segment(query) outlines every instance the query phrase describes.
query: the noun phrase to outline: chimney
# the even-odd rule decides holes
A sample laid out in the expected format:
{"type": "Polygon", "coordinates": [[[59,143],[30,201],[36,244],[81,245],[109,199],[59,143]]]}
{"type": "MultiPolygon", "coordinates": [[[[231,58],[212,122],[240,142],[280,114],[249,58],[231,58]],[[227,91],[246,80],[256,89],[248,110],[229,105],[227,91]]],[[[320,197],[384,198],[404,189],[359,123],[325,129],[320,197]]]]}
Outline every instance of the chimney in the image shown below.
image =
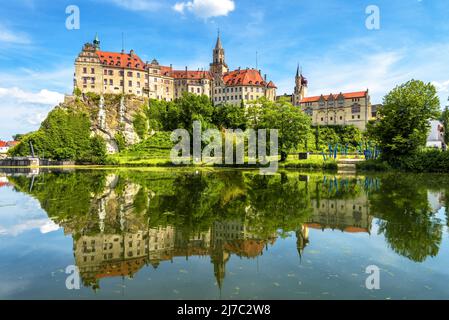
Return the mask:
{"type": "Polygon", "coordinates": [[[130,56],[133,57],[134,55],[134,51],[132,48],[130,51],[130,56]]]}
{"type": "Polygon", "coordinates": [[[174,68],[173,67],[172,63],[171,65],[170,63],[170,69],[174,68]]]}
{"type": "Polygon", "coordinates": [[[265,74],[264,77],[264,81],[267,82],[267,74],[265,74]]]}

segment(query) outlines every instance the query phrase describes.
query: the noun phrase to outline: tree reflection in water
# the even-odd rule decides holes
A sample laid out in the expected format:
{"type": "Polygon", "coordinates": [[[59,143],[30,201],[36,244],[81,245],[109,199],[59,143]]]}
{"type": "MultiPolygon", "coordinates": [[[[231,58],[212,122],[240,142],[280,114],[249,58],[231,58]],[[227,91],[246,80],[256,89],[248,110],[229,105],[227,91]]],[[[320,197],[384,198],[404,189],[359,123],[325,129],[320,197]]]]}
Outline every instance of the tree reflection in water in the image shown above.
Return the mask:
{"type": "Polygon", "coordinates": [[[182,171],[150,171],[126,170],[108,171],[99,171],[49,172],[31,177],[26,175],[10,176],[9,180],[17,190],[30,194],[40,201],[42,207],[53,221],[63,227],[65,232],[73,237],[75,258],[85,286],[99,287],[100,278],[117,276],[132,276],[145,265],[152,265],[155,269],[162,261],[173,261],[175,257],[210,256],[217,282],[220,287],[225,277],[225,266],[232,254],[249,259],[258,257],[280,237],[288,237],[295,233],[298,252],[301,258],[309,241],[309,229],[338,230],[350,233],[359,232],[370,233],[374,218],[389,245],[395,252],[416,262],[437,255],[442,238],[442,222],[435,217],[428,200],[428,190],[443,190],[447,201],[449,187],[444,179],[437,181],[427,176],[404,175],[400,174],[375,176],[328,176],[321,174],[301,174],[293,172],[282,172],[273,176],[262,176],[256,171],[201,171],[194,173],[182,171]]]}

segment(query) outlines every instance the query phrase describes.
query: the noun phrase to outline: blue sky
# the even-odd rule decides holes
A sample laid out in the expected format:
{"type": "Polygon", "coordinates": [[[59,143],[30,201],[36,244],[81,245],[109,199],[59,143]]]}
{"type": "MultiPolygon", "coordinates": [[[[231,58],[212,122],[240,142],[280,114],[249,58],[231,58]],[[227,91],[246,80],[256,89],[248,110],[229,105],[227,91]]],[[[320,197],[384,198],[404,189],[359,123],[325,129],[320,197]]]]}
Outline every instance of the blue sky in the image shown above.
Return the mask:
{"type": "Polygon", "coordinates": [[[227,61],[231,68],[255,67],[257,50],[260,70],[278,85],[278,94],[292,92],[296,67],[298,61],[309,81],[309,94],[313,95],[370,89],[373,103],[381,102],[383,96],[396,85],[414,78],[435,83],[444,106],[449,95],[449,7],[446,0],[257,0],[88,0],[15,0],[2,3],[0,11],[0,139],[9,139],[12,134],[35,130],[51,108],[61,100],[64,93],[72,92],[73,63],[83,44],[93,39],[97,31],[104,51],[121,51],[121,33],[125,34],[125,50],[133,49],[145,60],[158,59],[160,63],[180,68],[187,66],[193,69],[208,68],[218,28],[220,28],[227,61]],[[80,10],[80,30],[67,30],[65,24],[68,15],[64,12],[68,5],[77,5],[80,10]],[[380,30],[368,30],[364,24],[368,16],[365,11],[368,5],[377,5],[380,10],[380,30]]]}

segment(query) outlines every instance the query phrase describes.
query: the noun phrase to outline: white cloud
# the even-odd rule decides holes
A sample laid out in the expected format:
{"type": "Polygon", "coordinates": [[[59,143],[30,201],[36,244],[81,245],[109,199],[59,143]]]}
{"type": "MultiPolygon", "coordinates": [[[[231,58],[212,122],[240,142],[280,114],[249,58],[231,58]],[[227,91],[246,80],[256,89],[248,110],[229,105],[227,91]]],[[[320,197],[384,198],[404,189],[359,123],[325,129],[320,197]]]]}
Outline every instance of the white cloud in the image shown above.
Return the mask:
{"type": "Polygon", "coordinates": [[[449,80],[447,80],[442,82],[434,81],[432,82],[435,87],[436,87],[438,91],[442,93],[446,93],[449,92],[449,80]]]}
{"type": "Polygon", "coordinates": [[[111,2],[115,4],[128,10],[137,11],[154,11],[158,10],[161,6],[161,2],[156,0],[108,0],[111,2]]]}
{"type": "Polygon", "coordinates": [[[51,220],[47,218],[40,219],[33,219],[25,221],[19,221],[18,223],[8,226],[0,226],[0,236],[17,236],[21,234],[35,229],[39,229],[42,234],[44,234],[59,230],[60,227],[51,220]]]}
{"type": "Polygon", "coordinates": [[[28,92],[16,87],[10,88],[0,88],[0,98],[7,99],[12,99],[19,103],[25,103],[51,105],[55,105],[63,101],[64,95],[60,93],[44,89],[36,93],[28,92]]]}
{"type": "Polygon", "coordinates": [[[176,3],[172,9],[182,14],[187,10],[199,17],[205,19],[212,18],[210,17],[227,16],[231,12],[235,10],[235,5],[234,0],[192,0],[194,1],[182,2],[176,3]]]}
{"type": "Polygon", "coordinates": [[[12,44],[30,44],[31,42],[27,34],[14,32],[1,25],[0,26],[0,42],[12,44]]]}
{"type": "Polygon", "coordinates": [[[0,88],[0,112],[2,115],[0,122],[0,139],[9,139],[14,133],[25,133],[36,130],[52,108],[62,102],[64,98],[63,94],[57,92],[44,89],[37,92],[27,91],[16,87],[8,88],[0,88]]]}
{"type": "MultiPolygon", "coordinates": [[[[395,50],[373,47],[368,45],[362,46],[358,50],[356,45],[348,45],[352,41],[364,42],[359,39],[351,39],[335,47],[330,49],[324,54],[317,56],[300,57],[306,62],[304,74],[309,81],[309,96],[315,95],[364,90],[369,89],[372,103],[381,103],[384,96],[395,87],[412,79],[416,79],[432,83],[436,86],[442,107],[446,105],[449,89],[449,81],[447,77],[447,70],[440,66],[449,65],[448,45],[435,43],[431,45],[404,47],[395,50]]],[[[277,94],[291,93],[294,85],[294,68],[288,78],[275,79],[279,89],[277,94]]],[[[293,66],[297,63],[292,60],[288,64],[293,66]]]]}

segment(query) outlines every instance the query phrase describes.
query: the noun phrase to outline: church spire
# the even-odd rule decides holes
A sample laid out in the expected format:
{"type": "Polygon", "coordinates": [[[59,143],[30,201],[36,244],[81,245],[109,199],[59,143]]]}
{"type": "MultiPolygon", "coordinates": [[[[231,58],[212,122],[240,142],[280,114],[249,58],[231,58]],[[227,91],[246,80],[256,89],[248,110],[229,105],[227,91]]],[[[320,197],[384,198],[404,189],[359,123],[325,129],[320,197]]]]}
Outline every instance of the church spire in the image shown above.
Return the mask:
{"type": "Polygon", "coordinates": [[[298,78],[300,74],[300,69],[299,62],[297,66],[296,78],[298,78]]]}
{"type": "Polygon", "coordinates": [[[216,44],[215,49],[222,49],[222,45],[220,35],[220,31],[218,28],[218,33],[217,40],[216,44]]]}

